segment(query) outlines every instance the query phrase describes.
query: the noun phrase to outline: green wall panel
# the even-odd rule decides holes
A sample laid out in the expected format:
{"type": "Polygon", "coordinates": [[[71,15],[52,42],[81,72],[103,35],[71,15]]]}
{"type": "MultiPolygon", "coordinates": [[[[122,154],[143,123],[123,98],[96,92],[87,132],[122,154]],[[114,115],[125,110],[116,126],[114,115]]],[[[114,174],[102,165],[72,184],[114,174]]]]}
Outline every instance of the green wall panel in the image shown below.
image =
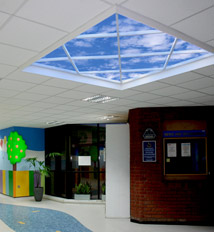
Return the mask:
{"type": "Polygon", "coordinates": [[[32,196],[34,195],[34,171],[29,171],[29,195],[32,196]]]}
{"type": "Polygon", "coordinates": [[[13,171],[9,171],[9,196],[13,197],[13,171]]]}

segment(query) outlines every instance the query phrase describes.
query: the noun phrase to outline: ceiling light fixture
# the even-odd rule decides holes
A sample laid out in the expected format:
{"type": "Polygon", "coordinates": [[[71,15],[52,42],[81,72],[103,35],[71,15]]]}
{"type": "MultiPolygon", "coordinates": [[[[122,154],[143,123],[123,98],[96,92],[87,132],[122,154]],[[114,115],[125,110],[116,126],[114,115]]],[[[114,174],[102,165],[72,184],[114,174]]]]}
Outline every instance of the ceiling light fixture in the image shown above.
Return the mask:
{"type": "Polygon", "coordinates": [[[84,101],[85,101],[93,103],[105,103],[110,102],[118,99],[113,97],[101,95],[96,95],[91,97],[89,97],[81,100],[84,101]]]}
{"type": "Polygon", "coordinates": [[[65,124],[65,122],[53,121],[49,121],[51,122],[46,122],[47,125],[60,125],[65,124]]]}
{"type": "Polygon", "coordinates": [[[119,116],[112,115],[108,115],[101,118],[103,120],[107,120],[108,121],[112,119],[119,118],[119,116]]]}

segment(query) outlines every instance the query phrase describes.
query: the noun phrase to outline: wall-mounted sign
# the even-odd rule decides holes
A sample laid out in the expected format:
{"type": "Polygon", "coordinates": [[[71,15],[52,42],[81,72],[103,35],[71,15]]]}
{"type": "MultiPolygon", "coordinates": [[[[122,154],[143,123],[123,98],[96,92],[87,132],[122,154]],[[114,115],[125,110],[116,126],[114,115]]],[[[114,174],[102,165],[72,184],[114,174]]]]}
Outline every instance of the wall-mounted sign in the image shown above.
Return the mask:
{"type": "Polygon", "coordinates": [[[181,156],[184,157],[191,157],[191,144],[189,143],[181,143],[181,156]]]}
{"type": "Polygon", "coordinates": [[[155,139],[156,138],[156,134],[154,133],[153,129],[149,128],[147,128],[144,133],[143,136],[144,139],[155,139]]]}
{"type": "Polygon", "coordinates": [[[91,166],[91,156],[78,156],[78,165],[81,166],[91,166]]]}
{"type": "Polygon", "coordinates": [[[167,146],[167,157],[177,157],[177,144],[175,143],[168,143],[167,146]]]}
{"type": "Polygon", "coordinates": [[[143,141],[142,148],[143,146],[143,162],[156,162],[156,141],[143,141]]]}
{"type": "Polygon", "coordinates": [[[174,138],[185,137],[206,137],[206,131],[204,130],[181,130],[177,131],[164,131],[163,133],[163,137],[166,138],[171,138],[176,137],[174,138]]]}

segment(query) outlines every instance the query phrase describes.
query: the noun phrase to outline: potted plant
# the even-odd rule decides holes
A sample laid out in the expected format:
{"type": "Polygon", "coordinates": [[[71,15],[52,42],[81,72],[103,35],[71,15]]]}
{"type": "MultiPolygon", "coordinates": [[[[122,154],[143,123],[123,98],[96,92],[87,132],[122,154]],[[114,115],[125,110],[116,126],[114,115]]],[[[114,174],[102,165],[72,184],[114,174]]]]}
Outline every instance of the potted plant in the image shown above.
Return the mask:
{"type": "Polygon", "coordinates": [[[106,194],[105,196],[106,192],[106,187],[105,182],[104,182],[101,187],[102,195],[102,200],[105,201],[106,199],[106,194]]]}
{"type": "Polygon", "coordinates": [[[31,164],[29,166],[34,168],[34,197],[36,201],[41,201],[43,197],[43,187],[41,187],[41,175],[49,177],[50,171],[49,167],[45,166],[45,161],[40,161],[35,157],[31,158],[27,158],[26,161],[31,164]]]}
{"type": "Polygon", "coordinates": [[[75,190],[74,199],[79,200],[90,200],[91,189],[91,185],[87,182],[85,183],[80,183],[80,184],[75,186],[75,190]]]}
{"type": "MultiPolygon", "coordinates": [[[[50,169],[49,167],[45,165],[45,161],[40,161],[35,157],[31,158],[27,158],[26,161],[31,165],[29,166],[34,168],[34,197],[36,201],[41,201],[43,197],[43,188],[41,185],[41,178],[42,176],[47,177],[51,176],[50,175],[50,169]]],[[[49,154],[46,156],[49,157],[61,156],[63,155],[62,153],[54,152],[49,154]]]]}

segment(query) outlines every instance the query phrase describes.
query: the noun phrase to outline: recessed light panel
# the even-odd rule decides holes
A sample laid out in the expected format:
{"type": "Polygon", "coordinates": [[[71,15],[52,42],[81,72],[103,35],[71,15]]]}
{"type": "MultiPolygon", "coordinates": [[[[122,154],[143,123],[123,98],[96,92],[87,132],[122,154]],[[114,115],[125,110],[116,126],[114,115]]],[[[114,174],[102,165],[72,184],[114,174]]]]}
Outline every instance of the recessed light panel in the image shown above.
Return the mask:
{"type": "Polygon", "coordinates": [[[105,103],[117,100],[118,99],[113,97],[101,95],[97,95],[90,97],[89,97],[81,100],[93,103],[105,103]]]}

